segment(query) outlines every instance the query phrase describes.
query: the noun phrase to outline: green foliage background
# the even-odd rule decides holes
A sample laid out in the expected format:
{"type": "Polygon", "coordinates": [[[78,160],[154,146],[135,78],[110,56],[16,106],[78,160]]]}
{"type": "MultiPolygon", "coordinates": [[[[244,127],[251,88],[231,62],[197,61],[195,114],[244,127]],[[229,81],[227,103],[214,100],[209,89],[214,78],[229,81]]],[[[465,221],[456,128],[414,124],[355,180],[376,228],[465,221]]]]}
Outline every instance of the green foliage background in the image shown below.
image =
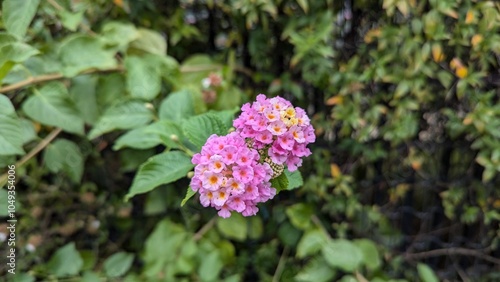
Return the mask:
{"type": "MultiPolygon", "coordinates": [[[[0,264],[0,273],[8,281],[456,281],[498,281],[500,277],[500,109],[499,105],[500,5],[497,1],[454,0],[347,0],[343,1],[275,0],[185,0],[181,1],[73,0],[2,0],[0,42],[0,168],[16,163],[17,276],[8,275],[6,263],[0,264]],[[202,208],[195,196],[181,207],[189,183],[190,155],[198,150],[211,133],[226,134],[239,107],[260,93],[282,96],[308,111],[319,137],[299,174],[287,175],[290,185],[271,201],[261,206],[258,216],[246,218],[234,214],[230,219],[219,219],[214,211],[202,208]]],[[[0,216],[6,216],[7,189],[1,189],[0,216]]],[[[2,174],[0,184],[5,187],[8,174],[2,174]]],[[[5,221],[0,223],[0,232],[7,234],[5,221]]]]}

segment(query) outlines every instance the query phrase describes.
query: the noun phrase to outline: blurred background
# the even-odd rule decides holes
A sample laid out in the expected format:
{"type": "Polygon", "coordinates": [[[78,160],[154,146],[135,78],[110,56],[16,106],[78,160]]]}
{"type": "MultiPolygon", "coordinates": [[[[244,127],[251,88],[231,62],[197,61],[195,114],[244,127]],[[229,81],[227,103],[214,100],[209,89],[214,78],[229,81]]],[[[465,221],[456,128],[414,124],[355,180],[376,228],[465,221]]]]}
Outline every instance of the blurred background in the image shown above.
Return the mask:
{"type": "MultiPolygon", "coordinates": [[[[454,0],[272,0],[194,0],[190,1],[128,0],[2,0],[0,30],[0,180],[0,237],[2,253],[0,275],[4,281],[422,281],[500,281],[500,89],[500,3],[496,1],[454,0]],[[261,205],[257,216],[246,218],[237,215],[221,220],[213,209],[202,208],[196,195],[181,207],[189,182],[190,161],[184,151],[196,151],[186,125],[198,124],[206,113],[216,114],[228,126],[242,104],[251,101],[261,92],[269,97],[280,95],[309,113],[318,139],[310,147],[313,154],[304,161],[302,186],[278,194],[273,200],[261,205]],[[16,275],[9,275],[7,261],[7,165],[16,164],[16,275]],[[157,155],[174,151],[177,157],[159,164],[157,155]]],[[[210,135],[213,127],[200,123],[210,135]]]]}

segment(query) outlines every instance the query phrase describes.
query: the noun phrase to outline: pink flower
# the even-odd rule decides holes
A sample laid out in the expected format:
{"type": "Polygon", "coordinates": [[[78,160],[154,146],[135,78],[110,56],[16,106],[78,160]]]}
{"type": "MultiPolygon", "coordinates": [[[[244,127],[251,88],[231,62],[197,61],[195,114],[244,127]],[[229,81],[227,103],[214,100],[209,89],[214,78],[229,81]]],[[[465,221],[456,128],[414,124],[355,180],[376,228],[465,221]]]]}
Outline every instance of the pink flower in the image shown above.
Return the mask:
{"type": "Polygon", "coordinates": [[[222,162],[222,157],[218,155],[215,155],[210,158],[210,163],[208,167],[208,169],[214,172],[219,173],[225,168],[225,165],[223,161],[222,162]]]}
{"type": "Polygon", "coordinates": [[[225,136],[220,136],[212,135],[202,148],[200,153],[193,156],[192,161],[195,165],[194,172],[190,185],[192,189],[200,194],[200,203],[205,207],[212,207],[216,209],[220,217],[230,217],[232,211],[240,212],[244,215],[253,215],[259,210],[256,206],[259,202],[264,202],[272,198],[274,188],[269,188],[271,184],[269,181],[273,171],[267,163],[260,163],[260,156],[256,149],[248,147],[244,138],[237,132],[233,132],[225,136]]]}
{"type": "Polygon", "coordinates": [[[234,167],[233,168],[233,175],[234,179],[241,182],[242,183],[248,183],[253,180],[254,175],[253,168],[249,166],[236,166],[234,167]]]}
{"type": "Polygon", "coordinates": [[[272,133],[274,135],[279,135],[277,136],[284,134],[286,131],[286,127],[284,123],[280,121],[276,121],[274,122],[273,122],[267,126],[268,131],[272,133]]]}
{"type": "Polygon", "coordinates": [[[228,205],[231,209],[241,213],[242,212],[246,209],[246,206],[244,200],[239,197],[233,197],[228,203],[228,205]]]}
{"type": "Polygon", "coordinates": [[[207,189],[211,191],[216,191],[221,184],[223,179],[222,175],[209,171],[205,171],[202,178],[203,188],[207,189]]]}

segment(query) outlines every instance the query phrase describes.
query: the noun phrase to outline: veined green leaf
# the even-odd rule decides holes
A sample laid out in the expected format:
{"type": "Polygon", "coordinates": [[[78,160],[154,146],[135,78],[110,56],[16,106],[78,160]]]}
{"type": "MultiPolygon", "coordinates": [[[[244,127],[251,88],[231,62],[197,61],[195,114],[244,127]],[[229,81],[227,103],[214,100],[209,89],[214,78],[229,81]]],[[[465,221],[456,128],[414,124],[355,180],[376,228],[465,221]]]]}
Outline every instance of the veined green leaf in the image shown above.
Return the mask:
{"type": "Polygon", "coordinates": [[[212,134],[223,135],[227,134],[227,129],[224,125],[222,121],[216,115],[209,113],[204,114],[192,117],[186,120],[182,123],[182,127],[185,134],[188,139],[196,146],[200,148],[204,145],[206,141],[212,134]]]}
{"type": "Polygon", "coordinates": [[[193,168],[193,164],[191,162],[191,158],[184,153],[179,151],[171,151],[154,156],[147,160],[139,169],[135,177],[128,193],[125,198],[127,200],[136,195],[148,192],[161,185],[173,182],[185,176],[193,168]]]}
{"type": "Polygon", "coordinates": [[[32,119],[47,125],[60,127],[64,130],[72,133],[83,134],[83,127],[84,123],[79,112],[71,99],[65,86],[59,82],[52,82],[45,85],[38,90],[36,88],[33,95],[26,100],[22,106],[22,108],[26,115],[32,119]]]}
{"type": "Polygon", "coordinates": [[[24,151],[22,147],[23,141],[23,137],[21,128],[21,124],[16,114],[13,106],[9,99],[5,96],[0,94],[0,109],[3,109],[0,113],[0,155],[5,155],[24,154],[24,151]]]}
{"type": "Polygon", "coordinates": [[[24,37],[30,24],[34,17],[39,6],[40,0],[25,0],[21,1],[17,0],[4,0],[2,4],[2,8],[3,22],[8,32],[14,35],[19,39],[24,37]]]}
{"type": "Polygon", "coordinates": [[[119,129],[129,129],[138,127],[146,124],[153,119],[153,114],[146,104],[136,101],[125,101],[115,105],[106,110],[100,118],[95,124],[93,129],[88,134],[89,139],[95,138],[105,133],[119,129]]]}

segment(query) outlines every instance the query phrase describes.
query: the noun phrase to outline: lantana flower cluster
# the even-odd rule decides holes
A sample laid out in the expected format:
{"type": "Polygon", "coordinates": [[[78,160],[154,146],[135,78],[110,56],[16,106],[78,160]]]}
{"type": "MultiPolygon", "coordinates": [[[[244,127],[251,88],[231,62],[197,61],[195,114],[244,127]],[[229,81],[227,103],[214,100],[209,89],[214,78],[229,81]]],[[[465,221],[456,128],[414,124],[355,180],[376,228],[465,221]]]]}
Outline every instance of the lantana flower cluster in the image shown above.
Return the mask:
{"type": "Polygon", "coordinates": [[[242,136],[251,140],[251,146],[259,150],[263,154],[267,155],[273,163],[279,166],[286,164],[289,171],[294,171],[302,165],[302,157],[310,156],[311,152],[306,146],[315,141],[315,137],[314,130],[305,111],[298,107],[293,107],[291,103],[283,98],[277,97],[268,99],[262,94],[258,94],[256,101],[252,104],[247,103],[243,105],[241,115],[232,123],[236,129],[242,136]]]}
{"type": "Polygon", "coordinates": [[[230,216],[233,210],[245,216],[252,216],[258,212],[257,204],[273,198],[277,190],[271,186],[271,179],[280,176],[286,164],[289,171],[294,171],[302,165],[302,157],[310,156],[311,152],[306,146],[315,141],[314,130],[307,115],[304,110],[298,107],[293,107],[290,102],[280,97],[267,98],[262,94],[258,94],[256,102],[243,105],[241,115],[233,121],[235,131],[225,136],[212,135],[208,139],[200,152],[193,156],[192,161],[196,166],[190,186],[195,192],[199,192],[201,204],[205,207],[209,206],[215,208],[220,216],[225,218],[230,216]]]}
{"type": "Polygon", "coordinates": [[[272,174],[272,170],[269,164],[259,162],[260,157],[257,151],[247,147],[243,138],[236,131],[224,136],[211,135],[201,150],[201,152],[194,155],[191,161],[196,164],[194,176],[191,181],[191,188],[195,191],[199,192],[201,204],[205,207],[211,206],[218,210],[219,217],[229,217],[232,210],[241,213],[245,216],[255,215],[258,212],[257,203],[264,202],[273,198],[276,193],[275,189],[271,187],[270,181],[272,174]]]}

